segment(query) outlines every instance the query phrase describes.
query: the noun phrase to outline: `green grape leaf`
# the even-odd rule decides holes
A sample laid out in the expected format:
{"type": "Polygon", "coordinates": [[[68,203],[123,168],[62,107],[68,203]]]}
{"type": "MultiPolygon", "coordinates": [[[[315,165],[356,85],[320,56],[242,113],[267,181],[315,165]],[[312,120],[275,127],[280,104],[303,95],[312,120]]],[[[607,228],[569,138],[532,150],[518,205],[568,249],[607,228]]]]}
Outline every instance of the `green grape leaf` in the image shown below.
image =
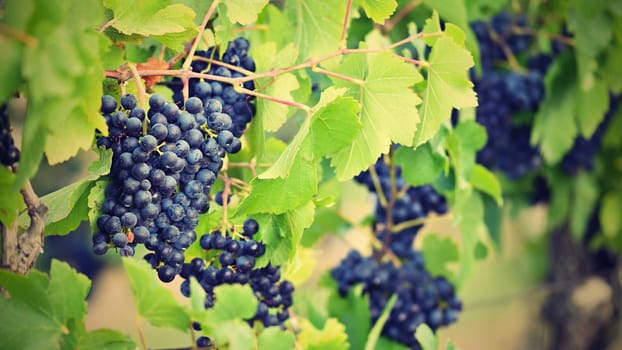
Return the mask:
{"type": "Polygon", "coordinates": [[[363,7],[364,10],[367,16],[372,19],[375,23],[379,24],[383,24],[385,20],[389,18],[395,11],[398,5],[396,0],[358,0],[359,6],[363,7]]]}
{"type": "Polygon", "coordinates": [[[14,274],[5,270],[0,270],[0,285],[10,294],[11,298],[0,297],[0,322],[11,327],[0,327],[0,349],[38,349],[42,348],[61,349],[69,348],[77,339],[79,330],[76,325],[81,323],[86,313],[87,307],[85,300],[90,288],[90,281],[85,276],[78,273],[66,263],[53,260],[49,277],[36,270],[31,270],[28,276],[14,274]]]}
{"type": "Polygon", "coordinates": [[[473,120],[467,120],[458,124],[456,128],[452,130],[446,138],[446,147],[450,157],[451,163],[455,169],[456,183],[456,187],[461,188],[469,188],[471,184],[468,181],[472,176],[475,166],[476,152],[486,144],[487,136],[485,129],[473,120]]]}
{"type": "MultiPolygon", "coordinates": [[[[262,115],[265,131],[276,131],[284,124],[287,119],[289,107],[288,106],[267,100],[263,99],[258,99],[257,103],[258,111],[257,113],[262,115]]],[[[298,80],[294,74],[288,73],[279,76],[262,92],[270,96],[287,101],[293,101],[292,92],[300,87],[298,80]]]]}
{"type": "MultiPolygon", "coordinates": [[[[426,20],[423,28],[422,32],[429,35],[434,33],[438,33],[442,32],[442,30],[438,13],[436,10],[434,10],[432,16],[426,20]]],[[[428,45],[433,46],[441,36],[428,36],[423,38],[424,42],[428,45]]]]}
{"type": "Polygon", "coordinates": [[[622,221],[619,214],[622,213],[622,192],[614,192],[612,191],[605,194],[603,198],[599,214],[599,217],[603,233],[608,237],[611,238],[619,235],[622,228],[622,221]]]}
{"type": "Polygon", "coordinates": [[[62,342],[63,334],[67,331],[64,325],[52,318],[50,318],[34,309],[22,306],[23,304],[0,297],[0,321],[5,325],[10,325],[10,327],[4,326],[0,328],[0,348],[5,349],[59,349],[62,342]]]}
{"type": "Polygon", "coordinates": [[[333,318],[329,318],[325,323],[323,329],[317,329],[308,321],[304,319],[301,319],[301,331],[298,336],[299,343],[304,350],[346,350],[350,348],[348,341],[348,337],[345,332],[345,326],[333,318]]]}
{"type": "Polygon", "coordinates": [[[293,333],[284,331],[279,329],[275,327],[270,327],[261,332],[257,340],[258,342],[258,349],[263,350],[263,349],[276,350],[289,350],[294,349],[295,337],[293,333]]]}
{"type": "Polygon", "coordinates": [[[260,239],[267,247],[265,255],[257,259],[257,266],[266,266],[269,262],[275,265],[282,265],[293,259],[302,237],[303,231],[311,225],[313,221],[315,208],[311,200],[299,207],[277,215],[260,214],[253,217],[259,222],[261,228],[260,233],[260,239]]]}
{"type": "Polygon", "coordinates": [[[408,350],[409,348],[398,342],[386,337],[382,336],[378,339],[378,341],[376,345],[375,350],[408,350]]]}
{"type": "Polygon", "coordinates": [[[186,310],[178,304],[170,290],[158,283],[153,270],[149,264],[143,260],[133,260],[125,257],[122,261],[128,276],[135,301],[138,313],[156,327],[168,327],[175,328],[182,331],[186,331],[190,322],[186,310]]]}
{"type": "Polygon", "coordinates": [[[49,299],[46,297],[46,293],[48,285],[48,276],[36,270],[31,270],[27,276],[12,273],[7,270],[0,269],[0,284],[11,296],[11,301],[18,302],[37,312],[44,314],[52,314],[52,306],[49,299]]]}
{"type": "Polygon", "coordinates": [[[243,25],[251,24],[257,20],[257,16],[267,4],[268,4],[269,0],[228,0],[223,3],[227,6],[227,15],[232,23],[239,23],[243,25]]]}
{"type": "Polygon", "coordinates": [[[496,201],[499,206],[501,206],[503,202],[502,194],[501,185],[498,179],[495,174],[483,166],[479,164],[475,164],[470,175],[468,180],[473,186],[475,188],[489,195],[496,201]]]}
{"type": "Polygon", "coordinates": [[[469,20],[473,20],[471,16],[467,14],[467,2],[459,0],[449,0],[440,2],[432,0],[424,0],[423,4],[433,10],[438,11],[439,15],[445,20],[445,30],[447,35],[454,38],[454,40],[458,43],[462,43],[464,40],[456,40],[458,38],[452,33],[453,29],[451,27],[455,24],[463,32],[457,35],[460,36],[464,39],[466,33],[466,48],[473,54],[475,63],[479,62],[480,58],[479,46],[477,42],[477,39],[469,24],[469,20]]]}
{"type": "Polygon", "coordinates": [[[577,125],[574,118],[578,99],[576,77],[573,73],[574,60],[572,56],[566,54],[559,57],[549,69],[545,78],[546,97],[542,102],[534,120],[531,138],[531,144],[539,144],[542,155],[548,163],[554,164],[561,160],[564,154],[572,147],[574,139],[578,132],[577,125]]]}
{"type": "Polygon", "coordinates": [[[443,275],[449,279],[453,279],[453,274],[447,267],[447,263],[458,262],[460,255],[457,246],[453,239],[447,237],[443,238],[438,234],[429,234],[424,237],[423,242],[422,250],[424,257],[426,269],[434,276],[439,275],[443,275]]]}
{"type": "Polygon", "coordinates": [[[51,264],[50,279],[46,295],[51,304],[54,316],[63,322],[66,322],[71,319],[81,320],[87,311],[87,304],[85,300],[91,287],[91,282],[86,276],[79,273],[67,264],[54,259],[51,264]]]}
{"type": "Polygon", "coordinates": [[[421,120],[417,127],[417,131],[413,141],[415,146],[423,144],[434,136],[442,123],[450,118],[452,108],[473,107],[477,105],[477,99],[473,89],[473,85],[468,77],[468,71],[474,64],[471,54],[449,37],[441,37],[435,43],[430,54],[427,78],[427,85],[424,91],[423,100],[419,110],[421,120]]]}
{"type": "MultiPolygon", "coordinates": [[[[361,128],[357,115],[360,110],[360,106],[358,102],[351,97],[345,97],[339,96],[315,111],[312,116],[312,122],[310,128],[310,134],[313,138],[313,147],[315,155],[319,157],[335,153],[349,145],[355,135],[361,128]]],[[[319,106],[322,102],[322,98],[318,104],[319,106]]]]}
{"type": "MultiPolygon", "coordinates": [[[[299,52],[294,45],[290,44],[278,50],[275,42],[271,41],[260,44],[253,51],[258,73],[267,71],[281,67],[285,67],[293,65],[299,52]]],[[[263,93],[284,100],[293,101],[292,92],[300,87],[299,83],[294,74],[289,73],[280,75],[274,79],[267,78],[259,79],[255,82],[257,87],[261,89],[263,93]]],[[[288,106],[263,99],[257,99],[257,114],[256,118],[261,118],[265,131],[275,131],[279,129],[287,119],[288,110],[288,106]]]]}
{"type": "Polygon", "coordinates": [[[289,175],[285,178],[264,179],[258,178],[251,181],[252,189],[248,197],[243,200],[237,211],[248,214],[253,213],[267,213],[280,214],[297,207],[309,201],[317,191],[317,187],[319,179],[318,172],[318,167],[315,161],[311,160],[305,156],[312,152],[310,141],[306,142],[300,149],[292,163],[289,175]]]}
{"type": "Polygon", "coordinates": [[[319,57],[339,49],[341,33],[346,10],[346,2],[327,0],[295,0],[285,2],[285,12],[290,22],[296,24],[291,30],[292,36],[290,40],[300,51],[298,63],[313,57],[319,57]]]}
{"type": "Polygon", "coordinates": [[[65,235],[76,229],[84,219],[88,217],[89,210],[88,203],[88,196],[93,183],[91,181],[71,184],[79,186],[65,187],[42,198],[43,203],[49,208],[48,222],[44,231],[44,236],[55,235],[65,235]]]}
{"type": "Polygon", "coordinates": [[[0,221],[7,226],[11,226],[16,219],[18,211],[21,211],[25,206],[22,195],[13,186],[16,180],[15,174],[5,167],[0,167],[0,193],[3,193],[0,197],[0,221]]]}
{"type": "Polygon", "coordinates": [[[23,130],[21,159],[15,188],[20,188],[26,179],[31,178],[36,172],[45,150],[48,160],[52,164],[63,161],[75,155],[81,149],[90,148],[95,128],[100,128],[103,132],[107,132],[105,121],[99,113],[99,99],[101,95],[101,82],[103,71],[101,54],[103,33],[98,33],[93,27],[93,23],[101,23],[104,19],[102,7],[94,0],[76,1],[66,1],[52,5],[44,1],[38,0],[30,8],[30,12],[23,11],[21,21],[29,24],[22,29],[37,40],[37,45],[29,46],[24,49],[21,70],[22,76],[27,82],[28,107],[23,130]]]}
{"type": "Polygon", "coordinates": [[[355,288],[350,290],[346,299],[337,294],[337,283],[327,274],[322,282],[334,292],[329,295],[328,306],[330,316],[335,317],[345,326],[348,341],[351,349],[363,349],[365,345],[371,326],[368,295],[362,295],[360,288],[355,288]]]}
{"type": "Polygon", "coordinates": [[[388,52],[375,54],[361,55],[352,55],[345,58],[343,63],[339,68],[338,73],[351,77],[355,81],[346,81],[334,78],[335,87],[344,87],[349,88],[347,94],[361,103],[360,119],[362,127],[349,146],[344,148],[332,157],[331,165],[336,168],[337,178],[341,180],[348,179],[365,169],[376,160],[379,155],[388,151],[392,142],[400,143],[407,146],[412,144],[412,138],[419,118],[416,107],[421,101],[411,88],[416,83],[423,79],[414,66],[409,65],[394,57],[388,52]]]}
{"type": "Polygon", "coordinates": [[[397,294],[393,294],[389,299],[386,304],[380,316],[372,328],[367,338],[367,341],[365,345],[365,350],[374,350],[379,337],[387,321],[397,299],[397,294]]]}
{"type": "Polygon", "coordinates": [[[473,269],[475,248],[477,244],[479,235],[485,233],[486,229],[484,222],[484,206],[482,198],[478,192],[467,189],[456,189],[455,196],[455,205],[452,207],[454,215],[454,224],[460,229],[461,235],[462,246],[460,258],[460,269],[457,280],[457,285],[461,286],[473,269]]]}
{"type": "Polygon", "coordinates": [[[439,342],[437,337],[430,328],[427,324],[424,323],[417,327],[415,334],[416,338],[423,350],[438,350],[439,342]]]}
{"type": "Polygon", "coordinates": [[[94,135],[94,126],[85,117],[83,108],[77,105],[73,106],[65,106],[63,117],[55,124],[46,140],[44,151],[50,164],[57,164],[65,161],[77,155],[79,150],[87,150],[92,146],[94,135]]]}
{"type": "Polygon", "coordinates": [[[402,175],[406,182],[412,186],[420,186],[434,181],[443,170],[445,163],[443,157],[433,150],[431,144],[427,143],[414,149],[407,147],[402,147],[398,148],[394,155],[394,161],[396,165],[401,166],[402,170],[402,175]]]}
{"type": "Polygon", "coordinates": [[[81,335],[79,339],[79,350],[97,350],[101,349],[114,350],[132,350],[136,348],[136,345],[131,337],[118,331],[109,329],[98,329],[81,335]]]}
{"type": "Polygon", "coordinates": [[[318,159],[326,155],[334,153],[349,145],[353,137],[360,128],[357,113],[360,108],[357,102],[350,97],[342,97],[346,89],[335,89],[331,87],[322,93],[320,100],[313,109],[310,116],[304,121],[299,130],[285,150],[273,166],[260,175],[259,178],[266,179],[280,177],[287,177],[302,145],[306,142],[313,150],[314,158],[318,159]]]}
{"type": "Polygon", "coordinates": [[[237,350],[254,350],[255,337],[252,329],[247,322],[238,319],[238,320],[227,321],[220,324],[209,333],[214,342],[217,346],[218,349],[237,350]]]}
{"type": "Polygon", "coordinates": [[[195,15],[194,11],[190,8],[182,4],[170,4],[170,0],[147,1],[145,0],[104,0],[103,3],[105,7],[113,11],[114,15],[112,26],[116,29],[125,34],[137,34],[145,36],[158,35],[162,35],[170,33],[180,33],[195,27],[193,22],[195,15]]]}
{"type": "Polygon", "coordinates": [[[250,285],[221,285],[214,289],[216,303],[213,308],[206,310],[205,318],[199,321],[210,328],[218,328],[220,324],[228,321],[232,321],[240,319],[250,319],[257,311],[258,302],[254,295],[250,285]]]}

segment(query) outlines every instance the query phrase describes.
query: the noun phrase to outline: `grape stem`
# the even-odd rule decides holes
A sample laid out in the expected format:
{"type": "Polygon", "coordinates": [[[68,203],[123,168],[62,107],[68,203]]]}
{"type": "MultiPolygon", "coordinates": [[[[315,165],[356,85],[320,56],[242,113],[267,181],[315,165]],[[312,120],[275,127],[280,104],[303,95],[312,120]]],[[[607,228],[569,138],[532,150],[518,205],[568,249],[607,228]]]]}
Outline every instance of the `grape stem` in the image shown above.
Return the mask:
{"type": "Polygon", "coordinates": [[[114,24],[115,20],[114,16],[113,18],[108,21],[101,26],[99,30],[99,32],[103,32],[107,29],[114,24]]]}
{"type": "MultiPolygon", "coordinates": [[[[406,221],[396,224],[392,227],[393,233],[398,233],[413,227],[436,221],[445,220],[451,217],[450,213],[449,215],[428,215],[428,216],[410,220],[406,221]]],[[[386,227],[380,226],[381,229],[384,229],[386,227]]]]}
{"type": "Polygon", "coordinates": [[[350,17],[350,14],[352,6],[352,0],[348,0],[346,7],[346,10],[343,23],[342,31],[340,39],[340,49],[343,49],[347,47],[346,37],[347,33],[347,29],[350,17]]]}
{"type": "Polygon", "coordinates": [[[387,200],[385,196],[377,173],[375,169],[375,166],[372,164],[368,169],[379,201],[382,207],[386,207],[387,205],[387,200]]]}
{"type": "Polygon", "coordinates": [[[330,71],[320,68],[317,66],[312,66],[312,71],[342,80],[361,86],[364,85],[364,81],[344,75],[330,71]]]}
{"type": "Polygon", "coordinates": [[[137,95],[139,103],[144,110],[147,110],[147,102],[145,86],[143,81],[138,71],[137,70],[136,65],[128,62],[128,66],[134,78],[137,89],[137,95]]]}
{"type": "Polygon", "coordinates": [[[135,325],[137,329],[137,333],[138,333],[142,348],[146,350],[148,349],[145,339],[141,324],[141,320],[140,316],[136,316],[135,321],[135,325]]]}

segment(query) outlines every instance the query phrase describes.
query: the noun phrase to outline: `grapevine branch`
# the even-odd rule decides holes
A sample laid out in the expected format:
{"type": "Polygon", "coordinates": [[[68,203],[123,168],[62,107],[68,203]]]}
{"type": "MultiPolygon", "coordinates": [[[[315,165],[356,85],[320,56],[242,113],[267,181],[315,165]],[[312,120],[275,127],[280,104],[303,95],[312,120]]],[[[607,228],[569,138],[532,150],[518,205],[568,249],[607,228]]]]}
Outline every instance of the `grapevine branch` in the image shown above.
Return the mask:
{"type": "MultiPolygon", "coordinates": [[[[245,82],[256,80],[262,78],[270,78],[274,79],[281,75],[291,72],[304,69],[314,69],[326,74],[327,72],[316,66],[323,62],[339,56],[355,54],[378,53],[392,50],[418,38],[441,36],[444,32],[437,32],[427,33],[419,32],[390,45],[380,48],[360,48],[356,49],[340,48],[333,52],[317,58],[313,58],[299,64],[288,67],[270,70],[265,72],[248,74],[242,77],[232,78],[203,73],[195,72],[185,68],[186,64],[189,68],[192,59],[185,60],[183,69],[169,69],[165,70],[157,69],[137,69],[137,74],[142,77],[151,76],[172,76],[182,78],[186,94],[188,86],[187,81],[192,78],[198,78],[222,82],[232,85],[239,92],[254,96],[308,111],[311,109],[307,106],[293,101],[284,100],[239,87],[245,82]]],[[[121,68],[116,70],[105,70],[105,76],[109,78],[114,78],[121,81],[125,81],[134,76],[125,65],[121,68]]],[[[406,61],[421,66],[427,66],[427,62],[415,60],[398,55],[394,55],[406,61]]],[[[360,85],[360,81],[350,77],[341,76],[337,77],[337,73],[328,72],[338,78],[346,78],[360,85]]],[[[191,47],[187,57],[194,57],[194,52],[191,47]]],[[[211,14],[209,10],[205,18],[209,18],[211,14]]],[[[215,61],[208,59],[202,59],[212,63],[215,61]]],[[[195,39],[193,46],[198,43],[198,39],[195,39]]],[[[216,7],[213,2],[212,6],[216,7]]]]}
{"type": "Polygon", "coordinates": [[[43,233],[47,218],[48,208],[41,201],[32,188],[30,181],[26,181],[22,190],[20,191],[26,205],[30,219],[30,224],[27,230],[18,237],[18,227],[17,222],[10,227],[1,224],[3,244],[2,266],[7,268],[16,273],[25,274],[32,268],[36,260],[43,250],[43,233]]]}

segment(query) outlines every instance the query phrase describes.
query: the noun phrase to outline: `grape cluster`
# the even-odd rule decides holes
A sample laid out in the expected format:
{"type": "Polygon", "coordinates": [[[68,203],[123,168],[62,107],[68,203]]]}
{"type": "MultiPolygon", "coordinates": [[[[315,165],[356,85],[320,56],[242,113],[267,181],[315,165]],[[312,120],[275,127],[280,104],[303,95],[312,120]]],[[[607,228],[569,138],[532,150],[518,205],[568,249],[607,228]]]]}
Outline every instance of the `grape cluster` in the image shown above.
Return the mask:
{"type": "Polygon", "coordinates": [[[520,16],[513,18],[509,13],[504,11],[491,19],[489,23],[479,22],[471,24],[480,44],[483,72],[481,77],[472,77],[478,95],[479,105],[476,111],[476,120],[485,127],[488,133],[488,140],[486,145],[477,155],[478,162],[490,168],[495,168],[503,172],[511,179],[517,179],[540,167],[542,162],[539,150],[530,144],[531,122],[525,115],[532,115],[539,105],[544,96],[543,77],[552,60],[551,56],[541,55],[529,57],[527,74],[510,71],[499,71],[494,69],[493,62],[508,60],[507,52],[502,49],[502,44],[515,55],[525,53],[532,41],[528,36],[515,34],[514,28],[526,28],[524,17],[520,16]]]}
{"type": "MultiPolygon", "coordinates": [[[[447,212],[447,204],[445,198],[437,193],[430,185],[412,187],[407,184],[401,174],[401,167],[397,166],[394,168],[395,174],[395,192],[400,196],[394,199],[392,210],[392,220],[394,225],[426,217],[432,212],[443,214],[447,212]]],[[[417,233],[423,225],[416,225],[392,234],[390,244],[392,252],[399,257],[409,257],[412,251],[412,244],[417,233]]],[[[386,199],[391,199],[392,192],[390,170],[382,155],[374,165],[380,187],[386,199]]],[[[368,190],[375,194],[377,190],[372,177],[369,171],[364,171],[355,177],[355,180],[367,186],[368,190]]],[[[387,215],[386,208],[382,206],[379,199],[377,199],[375,213],[376,225],[386,227],[387,221],[387,215]]],[[[381,230],[378,239],[384,240],[385,231],[381,230]]]]}
{"type": "Polygon", "coordinates": [[[11,166],[19,161],[20,151],[15,147],[13,138],[11,132],[10,124],[7,112],[7,104],[0,105],[0,164],[7,166],[11,166]]]}
{"type": "Polygon", "coordinates": [[[332,277],[338,282],[338,288],[340,295],[345,297],[352,287],[359,284],[363,285],[363,292],[369,296],[369,304],[372,324],[377,322],[388,300],[392,295],[397,294],[397,299],[383,328],[382,334],[406,345],[413,349],[421,349],[414,335],[415,331],[420,324],[425,323],[434,330],[455,322],[462,308],[462,304],[455,293],[454,287],[443,277],[434,278],[425,270],[423,258],[421,253],[413,251],[410,259],[403,260],[401,265],[397,266],[392,262],[381,262],[372,256],[364,257],[358,251],[352,250],[331,273],[332,277]]]}
{"type": "MultiPolygon", "coordinates": [[[[456,321],[462,305],[455,293],[453,286],[443,277],[432,277],[425,268],[422,254],[413,248],[413,241],[422,224],[414,225],[392,232],[387,231],[388,209],[377,199],[375,214],[377,238],[384,245],[388,244],[388,248],[394,256],[392,260],[383,262],[383,251],[377,251],[371,256],[364,257],[357,250],[352,250],[331,273],[333,279],[337,281],[339,294],[344,298],[353,286],[363,285],[363,293],[368,295],[372,323],[377,322],[390,297],[395,294],[398,298],[381,333],[414,349],[420,348],[413,334],[420,324],[425,323],[434,330],[456,321]]],[[[364,171],[354,179],[365,185],[373,194],[380,190],[386,200],[392,204],[391,217],[394,225],[427,217],[432,211],[442,215],[448,211],[446,199],[436,192],[431,185],[410,187],[403,178],[399,166],[390,167],[382,155],[374,165],[375,176],[369,171],[364,171]]]]}
{"type": "MultiPolygon", "coordinates": [[[[214,287],[225,284],[249,284],[259,302],[256,313],[249,322],[258,321],[262,322],[265,327],[276,326],[283,326],[283,322],[289,318],[288,308],[292,305],[293,284],[286,280],[281,280],[280,267],[269,265],[255,269],[256,259],[265,254],[265,244],[252,239],[259,229],[259,224],[253,219],[249,219],[244,222],[242,232],[238,235],[241,239],[236,239],[229,234],[224,235],[219,231],[204,234],[199,241],[201,248],[206,252],[206,258],[197,257],[182,265],[180,275],[184,280],[180,286],[181,292],[184,296],[189,297],[191,293],[189,279],[193,275],[206,292],[205,307],[210,309],[215,303],[214,287]]],[[[154,265],[157,261],[153,253],[145,258],[154,265]]]]}
{"type": "Polygon", "coordinates": [[[121,97],[121,108],[117,108],[116,100],[110,96],[103,96],[101,109],[109,128],[109,137],[98,136],[97,144],[113,150],[113,159],[101,215],[97,221],[98,232],[93,236],[94,252],[103,255],[111,245],[120,249],[120,255],[133,256],[135,244],[143,244],[157,257],[158,275],[163,282],[171,281],[179,271],[184,261],[184,250],[196,240],[195,228],[200,214],[207,212],[209,208],[208,194],[222,165],[225,154],[239,152],[241,145],[239,139],[231,133],[232,122],[229,116],[211,105],[204,106],[202,101],[196,97],[188,99],[183,110],[172,103],[167,103],[161,95],[151,95],[148,112],[137,106],[137,98],[129,93],[121,97]]]}
{"type": "MultiPolygon", "coordinates": [[[[249,103],[254,97],[236,92],[232,86],[215,81],[202,81],[193,77],[189,82],[189,96],[197,97],[203,100],[204,104],[208,106],[208,100],[216,100],[222,111],[231,117],[233,124],[231,131],[236,137],[240,137],[255,113],[255,106],[249,103]]],[[[245,76],[244,72],[254,72],[256,68],[254,60],[248,53],[250,45],[247,39],[240,37],[228,43],[227,48],[221,58],[218,48],[212,47],[204,51],[196,51],[195,56],[211,60],[211,62],[195,59],[191,65],[193,71],[229,78],[241,78],[245,76]],[[224,66],[218,63],[223,63],[228,66],[224,66]]],[[[183,98],[180,80],[176,78],[171,86],[174,93],[173,98],[176,103],[180,105],[183,103],[183,98]]],[[[243,87],[250,90],[255,90],[254,82],[250,80],[243,83],[243,87]]]]}

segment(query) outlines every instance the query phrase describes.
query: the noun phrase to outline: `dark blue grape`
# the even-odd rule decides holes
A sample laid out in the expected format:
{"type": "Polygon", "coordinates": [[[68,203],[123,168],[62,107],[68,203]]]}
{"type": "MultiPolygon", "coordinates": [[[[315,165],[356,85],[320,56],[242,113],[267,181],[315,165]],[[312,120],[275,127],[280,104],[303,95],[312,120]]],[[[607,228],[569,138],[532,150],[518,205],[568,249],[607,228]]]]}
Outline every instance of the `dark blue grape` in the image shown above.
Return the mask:
{"type": "Polygon", "coordinates": [[[110,114],[114,112],[116,110],[117,106],[117,102],[115,98],[109,95],[103,95],[101,99],[101,107],[100,109],[102,113],[106,114],[110,114]]]}

